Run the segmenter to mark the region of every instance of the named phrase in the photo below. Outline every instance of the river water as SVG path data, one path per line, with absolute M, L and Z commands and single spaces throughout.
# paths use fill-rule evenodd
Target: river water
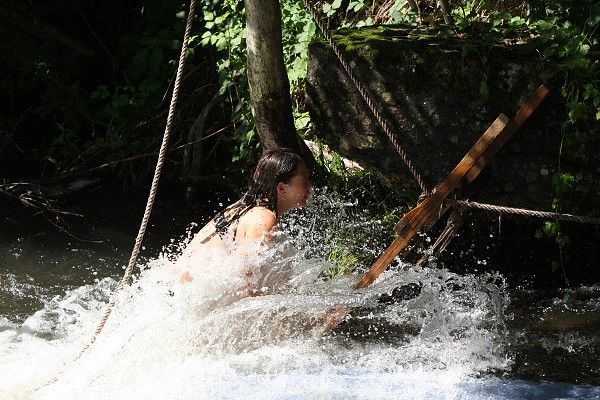
M 0 238 L 0 398 L 7 399 L 492 399 L 600 399 L 600 285 L 557 290 L 540 290 L 512 284 L 492 269 L 476 274 L 458 274 L 443 264 L 423 269 L 403 263 L 385 273 L 368 289 L 352 291 L 361 274 L 341 275 L 330 280 L 328 271 L 337 264 L 325 255 L 344 242 L 334 234 L 350 231 L 359 252 L 381 253 L 380 226 L 350 203 L 338 202 L 326 194 L 315 197 L 308 208 L 288 218 L 277 246 L 244 261 L 219 253 L 206 265 L 183 264 L 179 254 L 187 239 L 185 218 L 160 208 L 150 229 L 134 283 L 116 296 L 116 304 L 102 332 L 88 351 L 81 352 L 90 341 L 127 262 L 137 227 L 137 211 L 114 216 L 109 224 L 91 224 L 86 238 L 105 238 L 102 243 L 84 242 L 48 231 L 33 234 L 25 230 L 5 229 Z M 247 298 L 240 293 L 242 283 L 234 272 L 242 262 L 252 264 L 262 296 Z M 326 330 L 323 316 L 334 307 L 348 309 L 348 317 L 334 330 Z M 186 285 L 178 282 L 180 272 L 193 267 L 195 279 Z

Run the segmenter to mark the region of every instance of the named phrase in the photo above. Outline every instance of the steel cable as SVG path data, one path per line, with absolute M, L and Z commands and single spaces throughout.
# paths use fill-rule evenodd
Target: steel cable
M 453 206 L 457 206 L 472 209 L 478 209 L 502 213 L 549 219 L 560 221 L 585 223 L 590 224 L 600 224 L 600 218 L 594 217 L 578 216 L 569 214 L 565 214 L 532 210 L 494 205 L 470 201 L 454 199 L 446 199 L 445 202 Z

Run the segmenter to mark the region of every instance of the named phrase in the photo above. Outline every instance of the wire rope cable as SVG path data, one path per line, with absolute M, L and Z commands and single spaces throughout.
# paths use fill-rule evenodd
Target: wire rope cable
M 483 210 L 509 214 L 539 218 L 543 218 L 567 222 L 576 222 L 590 224 L 600 224 L 600 218 L 596 217 L 591 217 L 581 216 L 551 212 L 532 210 L 526 209 L 494 205 L 483 203 L 454 199 L 446 199 L 445 202 L 453 206 L 457 206 L 472 209 L 479 209 Z

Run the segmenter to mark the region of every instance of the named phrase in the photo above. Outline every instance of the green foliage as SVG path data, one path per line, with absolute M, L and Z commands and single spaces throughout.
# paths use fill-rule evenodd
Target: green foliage
M 598 29 L 600 22 L 600 6 L 593 1 L 567 1 L 557 2 L 554 9 L 547 8 L 545 18 L 537 20 L 533 19 L 529 21 L 531 31 L 537 34 L 536 44 L 546 60 L 553 60 L 560 61 L 566 79 L 561 92 L 568 102 L 568 120 L 572 125 L 588 117 L 590 110 L 594 110 L 595 118 L 600 121 L 600 65 L 598 59 L 600 33 Z
M 553 273 L 560 269 L 567 284 L 569 283 L 566 273 L 565 266 L 563 260 L 564 252 L 566 246 L 570 245 L 570 240 L 569 236 L 564 234 L 562 231 L 560 223 L 556 221 L 546 221 L 541 231 L 536 232 L 536 236 L 540 238 L 545 235 L 549 239 L 553 239 L 557 245 L 559 253 L 559 261 L 551 261 L 551 269 Z
M 339 154 L 320 146 L 319 152 L 315 158 L 317 162 L 325 173 L 325 185 L 334 192 L 350 199 L 356 199 L 361 207 L 369 212 L 384 223 L 388 228 L 394 225 L 399 219 L 403 210 L 393 193 L 387 188 L 371 173 L 358 168 L 348 169 L 343 159 Z
M 221 86 L 221 93 L 228 93 L 233 86 L 237 81 L 242 89 L 248 87 L 244 80 L 244 74 L 237 80 L 236 75 L 245 73 L 246 64 L 245 37 L 245 14 L 238 1 L 225 0 L 218 9 L 212 10 L 208 9 L 203 12 L 203 21 L 205 30 L 200 37 L 195 39 L 200 40 L 200 44 L 204 46 L 212 46 L 223 55 L 217 61 L 217 70 L 219 74 L 219 83 Z M 241 109 L 238 109 L 234 115 L 234 119 L 240 119 Z M 239 94 L 236 100 L 240 101 Z M 248 104 L 244 104 L 246 110 Z
M 552 178 L 552 183 L 555 189 L 556 197 L 553 203 L 552 208 L 557 212 L 561 212 L 565 205 L 564 195 L 573 188 L 574 182 L 574 177 L 571 173 L 566 173 L 556 172 Z
M 204 31 L 200 37 L 195 39 L 202 45 L 215 48 L 219 53 L 217 65 L 221 93 L 228 93 L 231 110 L 232 120 L 240 134 L 240 139 L 233 157 L 234 162 L 255 158 L 258 153 L 259 142 L 254 130 L 254 125 L 250 109 L 250 103 L 246 71 L 245 14 L 241 1 L 226 0 L 216 5 L 206 7 L 202 16 Z M 316 32 L 316 26 L 305 9 L 302 1 L 294 0 L 285 0 L 280 2 L 282 23 L 282 41 L 285 63 L 290 83 L 290 92 L 294 100 L 297 129 L 302 129 L 306 127 L 308 120 L 304 107 L 303 97 L 308 57 L 308 46 Z
M 327 261 L 333 265 L 325 271 L 325 278 L 329 279 L 333 279 L 335 276 L 351 274 L 360 266 L 360 259 L 352 253 L 351 249 L 340 247 L 338 245 L 333 248 L 327 257 Z
M 155 152 L 163 133 L 165 116 L 160 117 L 168 104 L 165 100 L 175 69 L 183 32 L 183 16 L 179 11 L 180 3 L 173 1 L 146 1 L 142 4 L 112 4 L 97 14 L 96 4 L 85 4 L 71 0 L 62 0 L 53 4 L 33 4 L 20 3 L 9 10 L 0 9 L 0 34 L 15 39 L 1 43 L 0 60 L 7 66 L 0 80 L 0 91 L 10 95 L 11 104 L 0 112 L 0 130 L 13 134 L 12 144 L 27 142 L 45 152 L 41 159 L 54 167 L 59 174 L 139 155 L 144 152 L 151 154 Z M 134 182 L 153 167 L 149 157 L 136 162 L 114 163 L 121 178 Z M 21 121 L 5 110 L 18 109 L 24 98 L 32 104 L 21 117 L 47 131 L 27 132 L 18 125 Z M 108 18 L 116 27 L 105 25 L 103 18 Z M 35 21 L 32 26 L 22 21 Z M 34 136 L 28 140 L 19 136 Z M 45 173 L 52 172 L 47 167 Z
M 351 273 L 360 268 L 366 269 L 375 259 L 374 249 L 393 240 L 393 227 L 399 220 L 405 211 L 393 194 L 376 179 L 372 174 L 356 168 L 348 169 L 344 160 L 336 153 L 321 147 L 315 159 L 326 173 L 325 182 L 326 187 L 344 201 L 352 202 L 354 209 L 360 210 L 369 217 L 370 221 L 377 221 L 377 227 L 371 226 L 367 227 L 363 224 L 349 225 L 347 221 L 339 226 L 334 225 L 329 228 L 324 240 L 329 244 L 330 251 L 322 256 L 333 265 L 325 273 L 325 277 L 331 279 L 337 275 Z M 353 220 L 357 222 L 361 220 L 361 216 L 355 216 Z M 365 250 L 366 243 L 370 251 Z
M 456 25 L 453 33 L 462 32 L 481 35 L 485 40 L 491 43 L 501 40 L 522 41 L 532 50 L 539 54 L 541 62 L 554 64 L 559 67 L 564 78 L 562 92 L 568 106 L 568 122 L 574 124 L 585 119 L 590 119 L 590 112 L 596 120 L 600 119 L 600 97 L 598 89 L 600 85 L 600 65 L 598 59 L 599 44 L 600 6 L 593 0 L 564 0 L 552 2 L 531 2 L 528 15 L 515 15 L 516 10 L 500 10 L 493 2 L 485 3 L 467 1 L 459 3 L 453 10 Z
M 566 284 L 568 281 L 563 261 L 563 255 L 566 248 L 570 243 L 570 237 L 563 232 L 559 221 L 545 221 L 541 231 L 536 232 L 536 237 L 540 238 L 544 236 L 548 239 L 554 239 L 559 251 L 560 262 L 554 261 L 551 264 L 551 269 L 554 273 L 559 267 L 563 273 Z M 566 197 L 569 191 L 573 188 L 575 180 L 573 174 L 557 172 L 552 176 L 552 183 L 555 189 L 555 197 L 552 204 L 553 211 L 560 213 L 568 204 Z

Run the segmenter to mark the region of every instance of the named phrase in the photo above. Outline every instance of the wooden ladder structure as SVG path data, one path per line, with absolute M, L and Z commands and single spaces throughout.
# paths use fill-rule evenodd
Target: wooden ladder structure
M 445 199 L 451 194 L 462 191 L 474 180 L 490 161 L 530 116 L 537 107 L 546 97 L 550 90 L 546 85 L 541 85 L 532 96 L 528 98 L 512 119 L 501 113 L 497 118 L 463 158 L 450 174 L 431 195 L 403 216 L 394 229 L 398 235 L 390 245 L 371 266 L 367 272 L 353 289 L 359 289 L 369 286 L 387 267 L 396 256 L 400 254 L 422 228 L 428 229 L 438 221 L 448 208 L 443 206 Z

